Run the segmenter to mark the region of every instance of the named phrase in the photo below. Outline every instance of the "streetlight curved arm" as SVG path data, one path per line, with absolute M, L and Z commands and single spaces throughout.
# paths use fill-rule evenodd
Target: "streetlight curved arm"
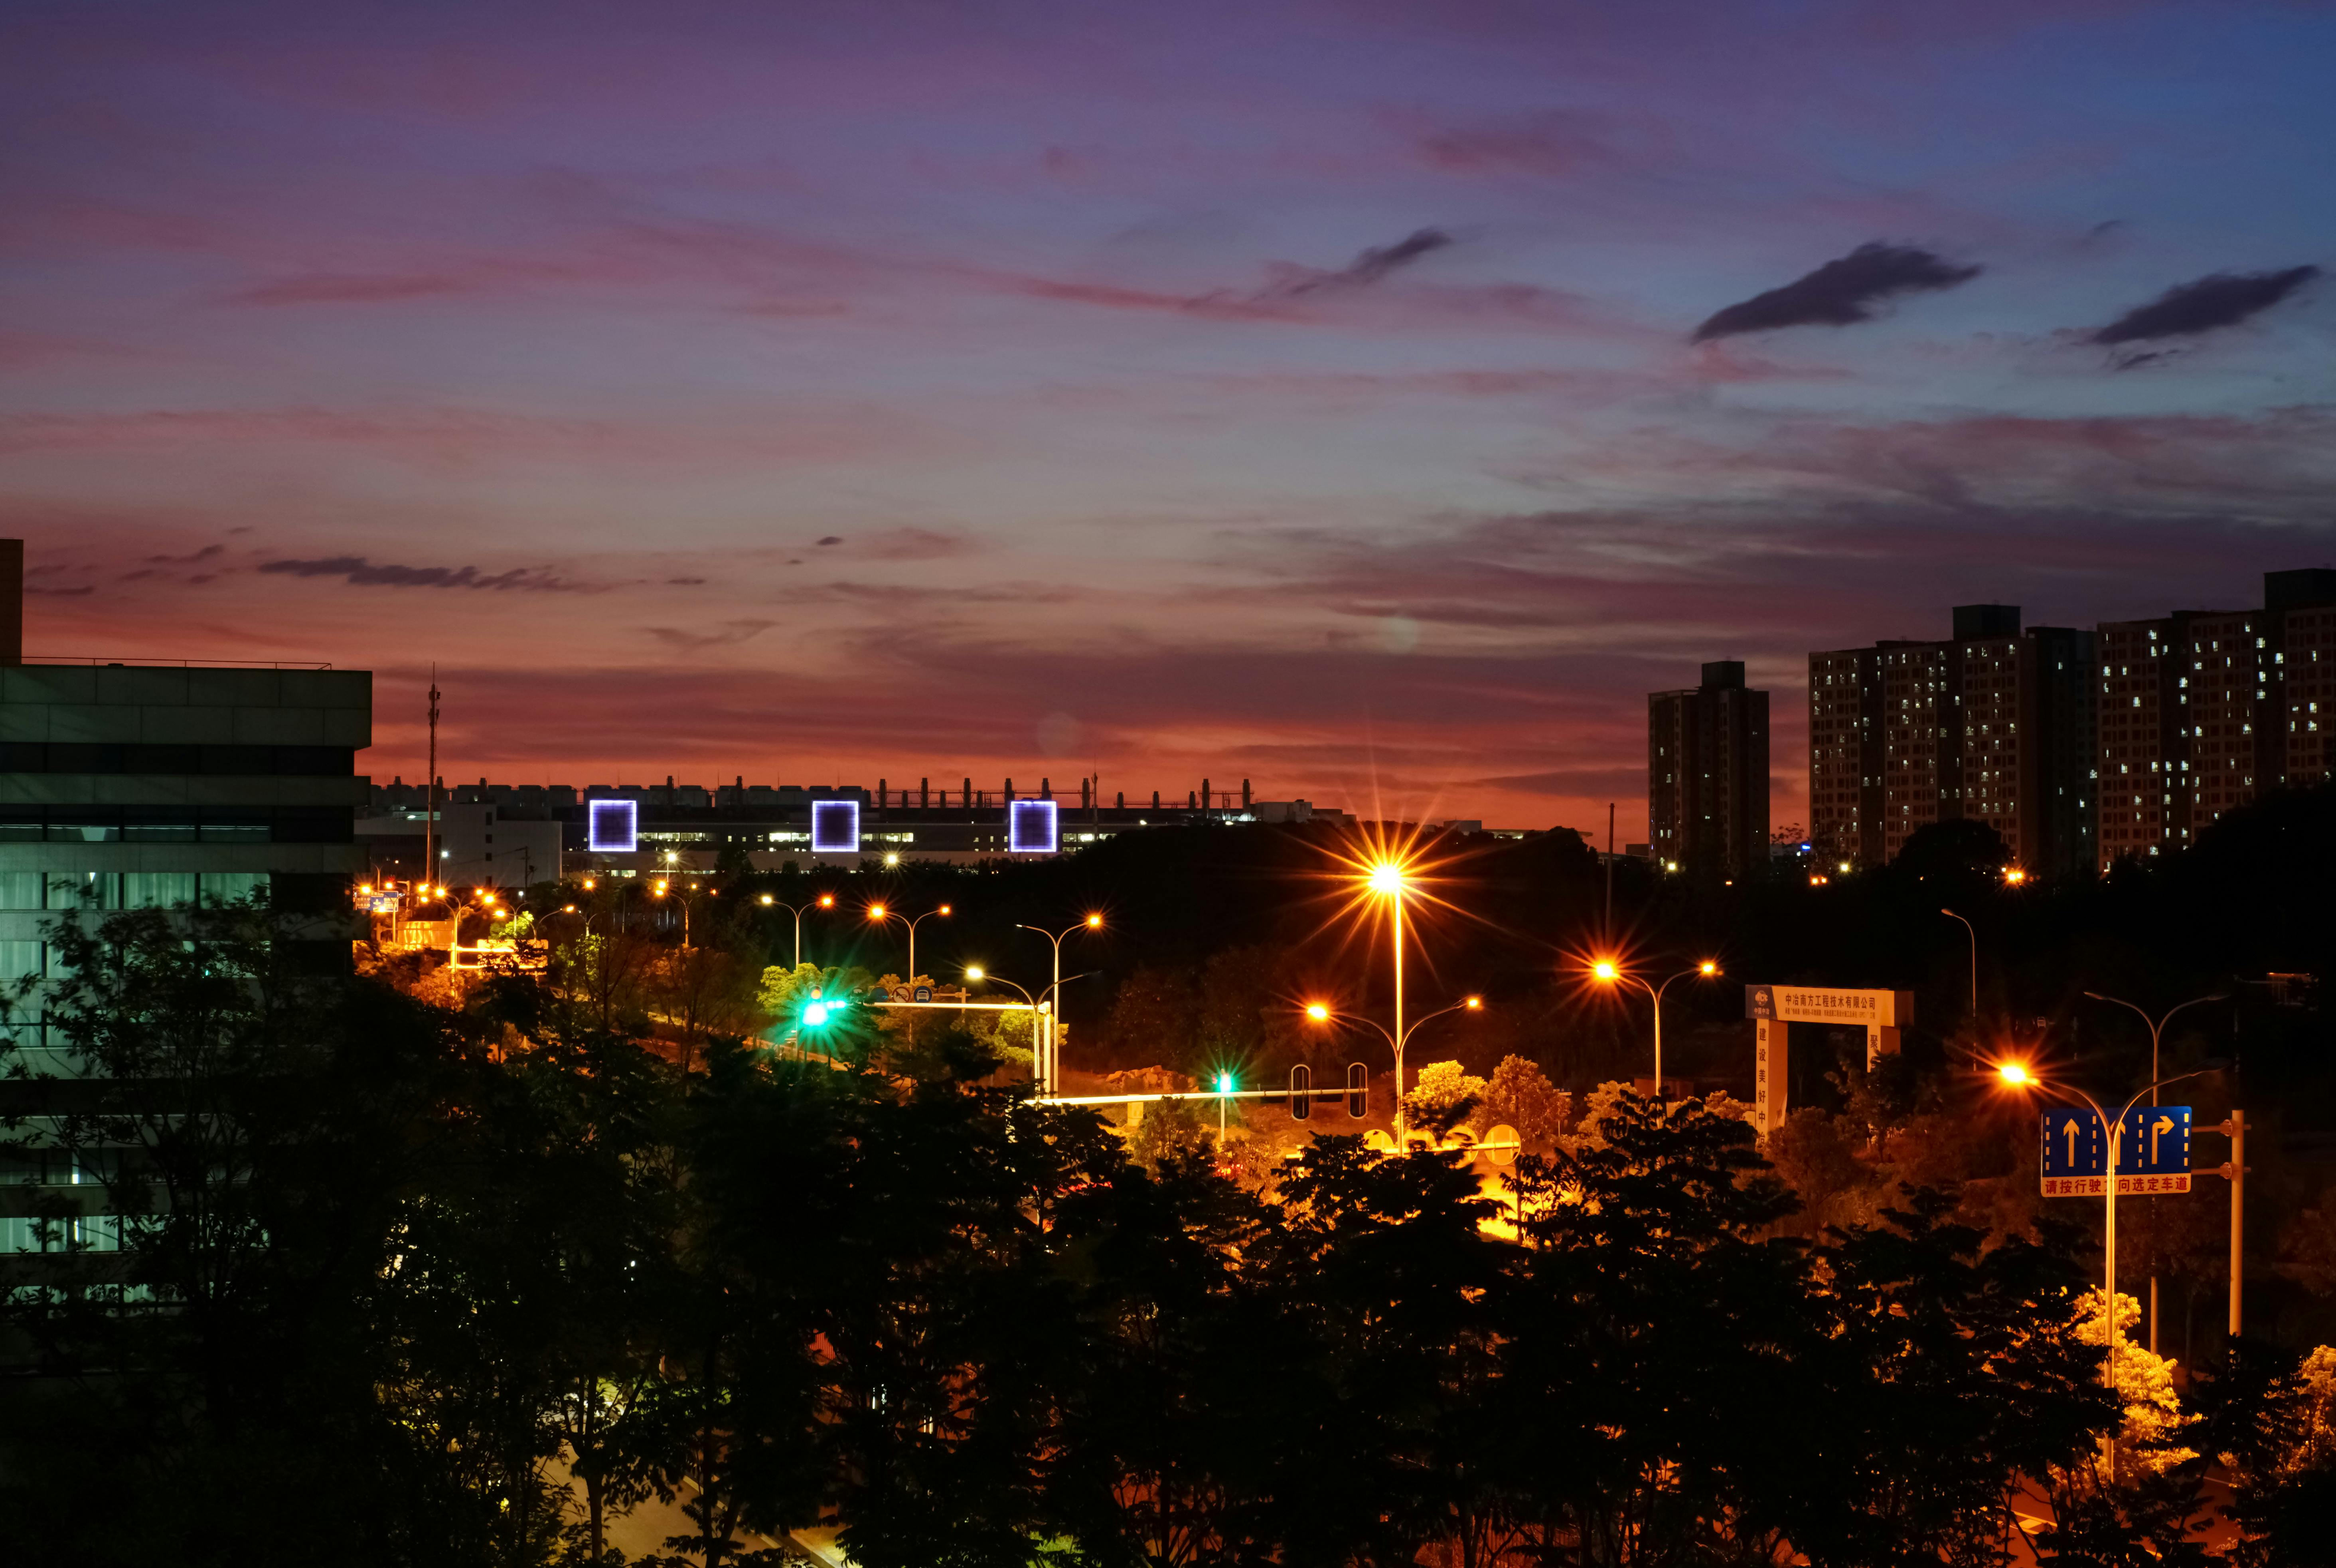
M 833 893 L 825 893 L 801 905 L 790 904 L 774 899 L 772 894 L 761 894 L 759 901 L 765 907 L 774 907 L 788 910 L 793 918 L 793 968 L 802 968 L 802 918 L 808 909 L 833 909 L 835 901 Z
M 1319 1022 L 1343 1023 L 1366 1027 L 1379 1034 L 1389 1046 L 1392 1052 L 1396 1047 L 1395 1038 L 1385 1027 L 1364 1016 L 1330 1008 L 1324 1004 L 1316 1003 L 1306 1009 L 1309 1017 Z
M 1410 1023 L 1404 1031 L 1403 1045 L 1406 1047 L 1408 1041 L 1425 1023 L 1450 1013 L 1465 1010 L 1481 1010 L 1484 1003 L 1480 996 L 1471 996 L 1460 1001 L 1420 1017 Z
M 2082 993 L 2090 998 L 2125 1007 L 2141 1018 L 2150 1032 L 2152 1042 L 2152 1076 L 2156 1076 L 2160 1068 L 2159 1053 L 2163 1028 L 2177 1013 L 2189 1008 L 2229 999 L 2229 993 L 2218 993 L 2195 998 L 2178 1004 L 2154 1021 L 2143 1008 L 2126 999 L 2088 990 Z
M 1951 910 L 1942 908 L 1940 913 L 1965 924 L 1969 934 L 1971 956 L 1970 977 L 1971 1015 L 1973 1028 L 1976 1033 L 1978 1014 L 1976 928 L 1970 920 Z

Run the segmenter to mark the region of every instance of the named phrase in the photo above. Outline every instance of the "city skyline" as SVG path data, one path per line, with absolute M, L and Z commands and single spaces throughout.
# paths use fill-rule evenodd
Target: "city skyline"
M 1773 692 L 1774 822 L 1807 822 L 1806 667 L 1810 650 L 1942 637 L 1951 604 L 2019 603 L 2029 624 L 2079 627 L 2260 604 L 2261 573 L 2336 561 L 2336 322 L 2316 154 L 2336 125 L 2319 72 L 2336 25 L 2326 7 L 2101 3 L 1889 15 L 1870 8 L 1664 6 L 1556 20 L 1506 7 L 1184 8 L 1169 18 L 1031 5 L 876 27 L 864 12 L 712 7 L 564 28 L 548 9 L 464 15 L 235 5 L 96 34 L 82 7 L 21 6 L 0 32 L 11 213 L 0 261 L 0 531 L 26 539 L 29 655 L 323 660 L 376 672 L 373 775 L 421 777 L 429 665 L 447 695 L 441 774 L 811 781 L 1101 774 L 1105 792 L 1252 778 L 1262 797 L 1526 826 L 1596 827 L 1609 799 L 1644 817 L 1644 700 L 1723 658 Z

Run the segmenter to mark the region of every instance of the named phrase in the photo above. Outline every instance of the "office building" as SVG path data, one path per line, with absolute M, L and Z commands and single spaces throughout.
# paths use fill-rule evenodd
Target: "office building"
M 54 920 L 128 909 L 218 907 L 254 898 L 275 912 L 275 941 L 290 961 L 320 970 L 350 963 L 351 881 L 365 862 L 353 836 L 354 812 L 365 796 L 355 759 L 370 744 L 371 674 L 310 666 L 25 662 L 19 615 L 0 623 L 0 985 L 49 976 L 47 929 Z M 108 1244 L 100 1189 L 75 1170 L 22 1168 L 0 1190 L 0 1254 L 44 1251 L 32 1219 L 42 1187 L 81 1187 L 86 1218 L 71 1220 L 49 1248 Z M 77 1071 L 48 1037 L 38 983 L 11 1011 L 13 1064 L 37 1076 Z M 0 541 L 0 602 L 17 610 L 22 586 L 22 542 Z M 15 1088 L 38 1100 L 36 1080 Z
M 2098 765 L 2101 787 L 2098 861 L 2103 869 L 2126 856 L 2146 858 L 2186 845 L 2221 816 L 2281 787 L 2307 787 L 2330 781 L 2332 759 L 2326 729 L 2336 697 L 2336 570 L 2311 569 L 2265 574 L 2263 608 L 2251 610 L 2181 610 L 2156 619 L 2103 624 L 2100 629 Z
M 1921 829 L 1949 819 L 1982 822 L 1997 833 L 2019 864 L 2054 872 L 2090 863 L 2094 855 L 2094 634 L 2062 627 L 2021 629 L 2019 607 L 1990 604 L 1955 607 L 1949 640 L 1895 640 L 1809 655 L 1810 839 L 1820 860 L 1867 867 L 1889 862 Z
M 1704 663 L 1698 687 L 1649 694 L 1649 765 L 1650 854 L 1666 868 L 1727 878 L 1750 874 L 1767 864 L 1769 827 L 1768 693 L 1745 687 L 1745 666 L 1737 660 Z

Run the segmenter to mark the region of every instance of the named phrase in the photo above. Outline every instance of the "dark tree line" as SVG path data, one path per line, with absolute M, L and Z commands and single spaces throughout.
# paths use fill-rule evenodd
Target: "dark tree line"
M 1370 1155 L 1355 1138 L 1319 1137 L 1260 1188 L 1225 1181 L 1199 1155 L 1138 1160 L 1092 1112 L 1029 1105 L 977 1038 L 950 1033 L 891 1057 L 875 1037 L 840 1068 L 717 1039 L 689 1073 L 522 976 L 487 983 L 451 1011 L 374 982 L 282 974 L 258 918 L 134 913 L 59 930 L 47 1037 L 91 1075 L 24 1062 L 5 1087 L 15 1147 L 85 1159 L 123 1240 L 8 1260 L 7 1380 L 0 1388 L 0 1535 L 42 1561 L 207 1564 L 606 1563 L 604 1521 L 655 1495 L 691 1521 L 666 1551 L 704 1564 L 752 1561 L 748 1537 L 827 1523 L 866 1568 L 968 1564 L 1652 1564 L 2001 1563 L 2039 1505 L 2067 1523 L 2034 1544 L 2046 1562 L 2183 1561 L 2198 1466 L 2106 1465 L 2100 1443 L 2120 1419 L 2074 1320 L 2082 1280 L 2063 1239 L 2000 1241 L 1953 1222 L 1950 1194 L 1910 1189 L 1878 1224 L 1806 1238 L 1783 1233 L 1795 1203 L 1735 1119 L 1623 1097 L 1589 1140 L 1489 1188 L 1456 1154 Z M 2292 1368 L 2251 1365 L 2224 1389 L 2216 1442 L 2239 1456 L 2253 1563 L 2311 1563 L 2331 1466 L 2305 1430 L 2328 1412 Z

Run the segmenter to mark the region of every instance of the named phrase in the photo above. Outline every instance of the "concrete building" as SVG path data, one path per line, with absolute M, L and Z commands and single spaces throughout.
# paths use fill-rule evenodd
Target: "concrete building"
M 24 662 L 20 641 L 0 642 L 0 985 L 49 976 L 46 929 L 54 920 L 127 909 L 217 907 L 255 896 L 277 913 L 277 942 L 296 961 L 322 969 L 348 963 L 355 928 L 349 885 L 365 862 L 353 837 L 353 815 L 365 795 L 355 756 L 370 744 L 371 674 L 309 666 Z M 49 1038 L 38 983 L 10 1021 L 15 1063 L 38 1076 L 76 1070 Z M 37 1251 L 32 1187 L 64 1178 L 46 1173 L 0 1189 L 0 1253 Z M 20 541 L 0 541 L 0 605 L 19 606 L 23 560 Z M 0 637 L 22 629 L 0 617 Z M 94 1228 L 82 1239 L 104 1246 Z
M 2020 865 L 2054 872 L 2092 862 L 2095 816 L 2093 633 L 2061 628 L 2020 628 L 2018 606 L 1967 605 L 1954 608 L 1951 639 L 1933 642 L 1901 640 L 1810 655 L 1810 838 L 1819 860 L 1864 866 L 1887 862 L 1923 827 L 1954 818 L 1983 822 L 1998 833 Z
M 2186 845 L 2222 815 L 2281 787 L 2311 787 L 2332 777 L 2327 726 L 2336 700 L 2336 570 L 2309 569 L 2264 574 L 2264 607 L 2249 610 L 2181 610 L 2157 619 L 2104 624 L 2100 628 L 2098 766 L 2101 788 L 2098 864 L 2104 869 L 2124 856 L 2148 857 Z
M 1746 688 L 1744 665 L 1737 660 L 1704 663 L 1698 687 L 1649 694 L 1649 753 L 1650 854 L 1667 868 L 1728 878 L 1751 874 L 1767 864 L 1770 815 L 1768 692 Z

